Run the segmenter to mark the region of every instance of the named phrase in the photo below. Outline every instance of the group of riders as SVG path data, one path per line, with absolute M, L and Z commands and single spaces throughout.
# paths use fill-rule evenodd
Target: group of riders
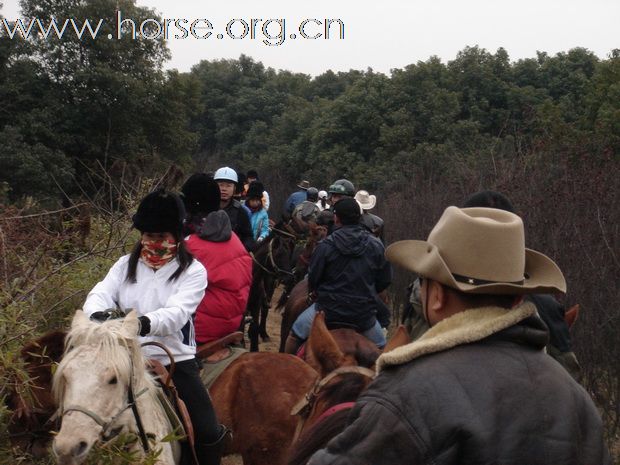
M 525 248 L 522 220 L 502 194 L 486 191 L 470 197 L 461 208 L 448 206 L 426 241 L 401 241 L 384 248 L 384 220 L 368 211 L 376 206 L 376 197 L 341 178 L 322 191 L 303 180 L 285 201 L 283 218 L 294 235 L 302 237 L 314 226 L 325 228 L 328 234 L 315 247 L 307 271 L 310 304 L 294 323 L 284 351 L 295 354 L 309 334 L 315 312 L 323 311 L 328 327 L 352 327 L 383 349 L 391 314 L 382 292 L 392 283 L 392 263 L 414 272 L 408 317 L 416 331 L 414 342 L 379 357 L 379 376 L 351 411 L 350 426 L 310 460 L 310 464 L 479 463 L 609 463 L 600 416 L 586 391 L 545 352 L 549 332 L 563 343 L 560 353 L 571 360 L 570 371 L 578 369 L 563 320 L 563 308 L 550 294 L 564 293 L 567 285 L 557 265 L 545 255 Z M 167 346 L 176 365 L 172 379 L 191 416 L 196 456 L 200 464 L 219 464 L 228 430 L 218 422 L 208 393 L 201 380 L 195 345 L 213 341 L 241 328 L 252 280 L 253 253 L 270 237 L 270 197 L 255 169 L 242 176 L 228 166 L 211 173 L 195 173 L 184 183 L 179 194 L 160 189 L 146 195 L 131 220 L 141 235 L 130 254 L 120 258 L 88 295 L 82 310 L 94 320 L 104 320 L 112 314 L 109 309 L 136 310 L 140 321 L 139 337 L 145 341 L 157 341 Z M 144 355 L 170 365 L 169 358 L 148 345 Z

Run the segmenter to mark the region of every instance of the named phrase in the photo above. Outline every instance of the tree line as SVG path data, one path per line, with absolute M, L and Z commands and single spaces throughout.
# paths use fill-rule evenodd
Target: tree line
M 341 176 L 348 176 L 372 191 L 406 182 L 417 168 L 432 173 L 453 169 L 455 160 L 469 165 L 487 156 L 515 158 L 534 151 L 559 149 L 601 158 L 618 149 L 620 50 L 613 50 L 605 60 L 580 47 L 552 56 L 540 51 L 535 57 L 512 62 L 502 48 L 493 53 L 478 47 L 466 47 L 446 64 L 436 57 L 393 70 L 389 76 L 372 70 L 324 73 L 316 77 L 268 68 L 246 55 L 234 60 L 201 61 L 187 73 L 162 70 L 170 54 L 164 42 L 155 40 L 110 40 L 69 37 L 24 41 L 3 36 L 0 40 L 0 137 L 4 142 L 0 177 L 12 201 L 24 195 L 55 197 L 63 190 L 72 195 L 87 187 L 81 175 L 87 170 L 123 163 L 141 172 L 159 170 L 171 162 L 188 170 L 212 168 L 221 161 L 242 169 L 277 170 L 280 177 L 290 183 L 303 176 L 322 186 Z M 138 7 L 133 0 L 103 0 L 87 5 L 77 0 L 41 3 L 31 0 L 21 0 L 23 17 L 106 18 L 100 37 L 112 32 L 117 4 L 126 16 L 139 21 L 157 15 L 147 8 Z

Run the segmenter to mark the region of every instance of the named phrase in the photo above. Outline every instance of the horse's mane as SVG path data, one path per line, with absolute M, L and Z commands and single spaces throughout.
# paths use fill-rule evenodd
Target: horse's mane
M 298 440 L 291 448 L 287 465 L 301 465 L 306 464 L 312 454 L 326 445 L 328 441 L 344 430 L 350 409 L 346 409 L 335 412 L 314 425 L 302 434 Z M 344 373 L 323 388 L 316 402 L 327 401 L 324 409 L 343 403 L 356 401 L 361 394 L 367 387 L 370 381 L 369 377 L 354 373 Z
M 375 350 L 375 347 L 360 346 L 354 355 L 356 359 L 358 365 L 364 367 L 372 369 L 375 365 L 380 353 L 379 349 Z
M 94 348 L 96 355 L 96 360 L 103 362 L 113 367 L 115 375 L 119 378 L 119 381 L 128 385 L 133 371 L 135 386 L 154 386 L 153 378 L 146 372 L 144 360 L 140 346 L 136 337 L 128 338 L 121 330 L 123 323 L 123 319 L 114 319 L 102 323 L 92 322 L 83 323 L 72 328 L 65 339 L 65 353 L 54 375 L 52 390 L 57 403 L 62 412 L 63 407 L 62 403 L 66 386 L 66 381 L 63 373 L 69 363 L 82 353 L 80 347 L 88 346 Z
M 343 431 L 347 424 L 349 409 L 338 411 L 326 418 L 318 424 L 316 424 L 302 434 L 298 440 L 290 449 L 287 465 L 305 465 L 313 454 L 320 449 L 324 448 L 330 440 Z
M 340 348 L 345 354 L 352 355 L 355 359 L 357 365 L 368 368 L 373 368 L 381 352 L 376 345 L 362 335 L 349 328 L 337 328 L 330 331 Z
M 366 376 L 356 373 L 342 373 L 340 376 L 323 387 L 322 391 L 319 395 L 320 400 L 328 399 L 327 408 L 341 403 L 355 401 L 367 387 L 371 380 L 371 379 Z

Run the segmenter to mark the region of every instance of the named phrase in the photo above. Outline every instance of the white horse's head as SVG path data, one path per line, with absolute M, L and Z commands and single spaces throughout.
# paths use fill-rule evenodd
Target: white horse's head
M 93 445 L 99 441 L 105 441 L 122 432 L 136 431 L 136 422 L 128 401 L 131 394 L 141 396 L 137 405 L 142 404 L 143 421 L 148 432 L 160 437 L 159 431 L 153 431 L 153 406 L 145 407 L 147 402 L 152 401 L 153 380 L 145 371 L 144 361 L 137 338 L 139 324 L 135 312 L 131 312 L 122 320 L 112 320 L 101 323 L 91 322 L 82 311 L 78 310 L 75 314 L 66 342 L 65 354 L 54 376 L 53 389 L 61 417 L 61 427 L 53 443 L 53 450 L 60 464 L 77 465 L 84 461 Z

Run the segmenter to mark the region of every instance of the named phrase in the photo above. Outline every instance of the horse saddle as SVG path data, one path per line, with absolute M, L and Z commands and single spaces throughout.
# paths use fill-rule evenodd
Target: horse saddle
M 184 437 L 193 450 L 194 446 L 194 433 L 192 423 L 186 405 L 179 396 L 170 374 L 161 362 L 154 359 L 147 360 L 147 367 L 149 370 L 159 382 L 162 389 L 158 391 L 158 397 L 160 401 L 175 433 Z
M 203 361 L 203 368 L 200 374 L 201 379 L 208 390 L 215 381 L 224 371 L 229 365 L 246 352 L 246 349 L 237 346 L 243 341 L 243 332 L 234 332 L 220 339 L 199 346 L 197 350 L 197 357 Z
M 234 346 L 241 345 L 243 341 L 243 333 L 239 331 L 227 335 L 222 338 L 204 344 L 198 345 L 196 353 L 196 357 L 204 361 L 215 362 L 222 360 L 228 356 L 229 350 L 229 346 Z
M 339 321 L 330 321 L 328 325 L 327 323 L 326 325 L 329 330 L 340 329 L 350 329 L 360 333 L 362 332 L 357 325 L 351 323 Z

